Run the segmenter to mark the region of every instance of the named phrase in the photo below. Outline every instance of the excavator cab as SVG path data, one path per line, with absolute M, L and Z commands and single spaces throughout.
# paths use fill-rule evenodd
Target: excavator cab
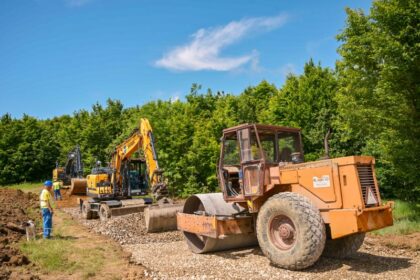
M 223 131 L 221 151 L 221 157 L 218 168 L 218 174 L 220 185 L 226 201 L 242 201 L 249 197 L 262 196 L 264 193 L 264 186 L 270 184 L 270 172 L 268 172 L 269 167 L 279 166 L 303 162 L 303 154 L 300 130 L 286 127 L 273 126 L 267 125 L 243 124 Z
M 147 173 L 146 175 L 147 170 L 146 163 L 144 159 L 130 159 L 129 162 L 128 169 L 129 167 L 128 173 L 130 193 L 130 195 L 145 195 L 149 192 L 147 192 L 148 188 Z

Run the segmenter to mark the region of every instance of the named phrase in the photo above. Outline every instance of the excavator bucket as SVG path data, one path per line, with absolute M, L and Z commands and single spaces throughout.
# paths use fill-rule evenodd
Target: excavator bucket
M 87 179 L 77 178 L 72 178 L 71 180 L 71 184 L 70 188 L 69 195 L 86 195 L 87 181 Z
M 148 233 L 154 232 L 158 232 L 176 230 L 177 228 L 177 213 L 182 211 L 184 205 L 165 204 L 160 205 L 155 205 L 145 208 L 144 213 L 146 228 Z

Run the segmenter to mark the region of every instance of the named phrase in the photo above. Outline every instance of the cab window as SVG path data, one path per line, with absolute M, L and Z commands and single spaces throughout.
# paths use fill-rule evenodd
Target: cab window
M 292 160 L 292 154 L 298 152 L 300 152 L 300 146 L 299 135 L 298 133 L 288 132 L 280 132 L 278 135 L 279 158 L 280 163 L 281 162 L 291 162 Z
M 238 146 L 236 134 L 234 134 L 230 136 L 231 137 L 225 139 L 224 144 L 224 151 L 223 164 L 226 165 L 240 165 L 240 161 L 239 148 Z
M 263 152 L 267 162 L 271 163 L 275 163 L 276 161 L 276 142 L 275 133 L 272 131 L 260 131 L 259 129 L 259 136 Z
M 242 129 L 238 131 L 240 147 L 241 149 L 241 158 L 242 162 L 246 162 L 251 161 L 258 160 L 262 158 L 254 129 Z

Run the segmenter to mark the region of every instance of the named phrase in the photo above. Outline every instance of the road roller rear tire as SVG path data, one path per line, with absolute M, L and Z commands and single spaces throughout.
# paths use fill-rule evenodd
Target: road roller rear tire
M 90 203 L 86 201 L 84 201 L 82 205 L 82 216 L 83 218 L 88 220 L 93 219 L 93 211 L 91 209 Z
M 327 240 L 323 254 L 324 256 L 329 257 L 343 259 L 355 254 L 362 245 L 365 237 L 365 233 L 359 233 L 332 240 Z
M 106 204 L 101 204 L 99 208 L 99 219 L 102 221 L 106 221 L 111 218 L 111 212 L 110 207 Z
M 269 258 L 273 265 L 283 268 L 293 270 L 300 270 L 308 267 L 312 265 L 318 260 L 322 253 L 325 245 L 326 237 L 325 226 L 319 211 L 307 198 L 298 194 L 289 192 L 284 192 L 273 196 L 264 203 L 259 212 L 256 226 L 258 242 L 264 254 Z

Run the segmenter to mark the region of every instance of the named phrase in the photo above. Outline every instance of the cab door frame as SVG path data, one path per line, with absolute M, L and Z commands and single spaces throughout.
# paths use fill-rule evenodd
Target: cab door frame
M 242 128 L 237 130 L 237 136 L 240 147 L 241 168 L 242 174 L 242 182 L 243 196 L 248 197 L 262 196 L 264 193 L 264 180 L 266 160 L 263 152 L 256 125 L 253 125 L 248 127 Z M 256 142 L 258 149 L 259 155 L 259 159 L 253 159 L 252 152 L 252 137 L 255 137 L 254 141 Z

